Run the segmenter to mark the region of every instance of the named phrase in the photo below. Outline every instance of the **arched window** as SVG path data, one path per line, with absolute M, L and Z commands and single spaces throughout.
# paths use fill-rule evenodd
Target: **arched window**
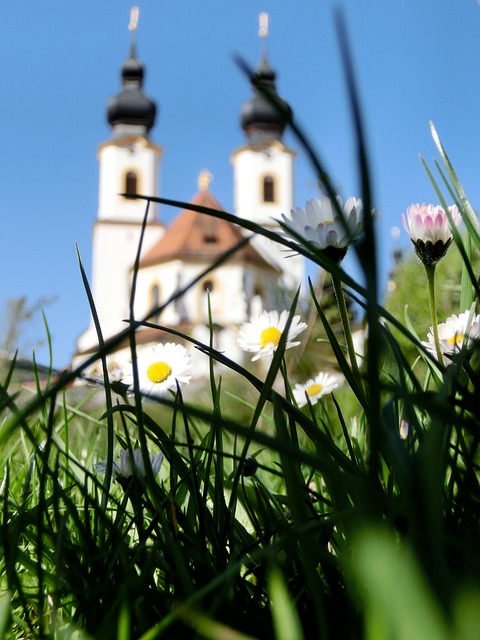
M 257 284 L 254 289 L 253 295 L 250 304 L 250 312 L 251 316 L 257 316 L 263 311 L 264 307 L 264 293 L 262 288 Z
M 274 177 L 268 175 L 263 178 L 263 202 L 275 202 L 275 188 Z
M 202 285 L 202 289 L 204 293 L 211 292 L 209 293 L 213 292 L 214 288 L 214 285 L 212 280 L 205 280 Z
M 212 317 L 215 313 L 216 301 L 218 294 L 213 279 L 208 279 L 201 282 L 200 309 L 200 314 L 201 322 L 208 324 L 209 320 L 209 304 L 211 309 Z
M 137 194 L 137 175 L 134 171 L 130 171 L 126 173 L 125 180 L 125 192 L 128 194 Z
M 154 284 L 150 290 L 150 310 L 158 309 L 160 302 L 160 287 L 158 284 Z M 152 317 L 151 315 L 150 321 L 155 322 L 159 322 L 160 313 L 157 311 Z

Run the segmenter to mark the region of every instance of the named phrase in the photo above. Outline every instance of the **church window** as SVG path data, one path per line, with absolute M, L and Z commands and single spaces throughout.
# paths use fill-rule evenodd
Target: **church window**
M 264 307 L 264 293 L 262 288 L 257 284 L 254 289 L 253 295 L 250 304 L 250 314 L 253 316 L 259 315 L 263 311 Z
M 268 175 L 263 178 L 263 202 L 275 202 L 275 183 L 274 178 L 270 175 Z
M 204 244 L 216 244 L 218 241 L 218 233 L 219 229 L 217 220 L 211 218 L 207 218 L 203 221 L 202 228 L 202 232 L 203 240 Z
M 205 280 L 202 285 L 202 289 L 204 293 L 210 292 L 211 293 L 214 289 L 214 285 L 212 280 Z
M 160 288 L 158 284 L 154 284 L 150 290 L 150 310 L 153 311 L 159 308 L 160 302 Z M 159 321 L 160 314 L 158 311 L 153 315 L 151 316 L 150 321 L 155 322 Z
M 212 316 L 215 316 L 218 311 L 218 296 L 219 292 L 218 283 L 215 283 L 213 279 L 210 278 L 203 281 L 200 286 L 199 307 L 199 317 L 201 322 L 207 324 L 209 323 L 209 305 L 211 310 Z
M 218 240 L 216 235 L 209 233 L 211 234 L 205 234 L 204 237 L 204 243 L 207 244 L 213 244 L 217 243 Z
M 126 173 L 125 180 L 125 192 L 128 194 L 137 194 L 137 175 L 134 171 L 130 171 Z

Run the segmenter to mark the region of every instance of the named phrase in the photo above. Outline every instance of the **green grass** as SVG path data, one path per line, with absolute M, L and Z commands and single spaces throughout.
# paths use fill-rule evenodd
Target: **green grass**
M 228 214 L 180 203 L 181 207 L 228 219 L 296 250 L 334 275 L 337 299 L 348 293 L 363 308 L 367 322 L 367 353 L 357 367 L 351 365 L 350 316 L 341 305 L 342 334 L 332 330 L 321 300 L 310 287 L 312 317 L 327 340 L 345 384 L 317 405 L 300 410 L 291 399 L 293 350 L 285 351 L 285 333 L 264 375 L 230 360 L 207 345 L 197 345 L 216 366 L 200 393 L 178 392 L 156 402 L 145 401 L 137 387 L 133 398 L 116 394 L 105 373 L 103 385 L 82 397 L 72 384 L 91 362 L 55 378 L 49 375 L 26 393 L 19 385 L 14 362 L 2 372 L 0 383 L 0 637 L 17 638 L 141 639 L 168 638 L 323 640 L 445 639 L 472 640 L 478 633 L 480 610 L 480 509 L 479 450 L 480 434 L 478 344 L 446 367 L 434 361 L 421 346 L 413 325 L 378 304 L 375 221 L 371 218 L 372 185 L 355 87 L 341 22 L 339 27 L 356 136 L 359 176 L 366 215 L 365 234 L 349 251 L 356 251 L 364 270 L 362 286 L 308 242 L 300 245 Z M 467 240 L 455 237 L 462 247 L 480 244 L 471 207 L 440 143 L 444 185 L 467 219 Z M 121 450 L 141 449 L 146 471 L 119 482 L 112 477 L 113 462 Z M 107 353 L 126 336 L 136 354 L 135 330 L 150 320 L 131 315 L 126 331 L 105 343 L 98 325 L 100 348 L 92 359 L 104 364 Z M 324 165 L 294 120 L 290 125 L 326 192 L 334 194 Z M 463 250 L 460 300 L 476 302 L 477 285 L 467 250 Z M 156 477 L 148 463 L 151 453 L 162 453 L 165 459 Z M 414 368 L 404 354 L 404 342 L 425 364 Z M 99 473 L 95 464 L 106 459 L 106 473 Z M 82 268 L 87 293 L 95 315 L 88 282 Z M 403 437 L 399 429 L 407 422 L 409 435 Z

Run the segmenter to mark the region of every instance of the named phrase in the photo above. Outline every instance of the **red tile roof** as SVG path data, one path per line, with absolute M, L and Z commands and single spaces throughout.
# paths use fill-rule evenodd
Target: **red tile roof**
M 163 263 L 173 260 L 212 262 L 221 254 L 236 245 L 243 237 L 239 228 L 227 221 L 204 214 L 186 209 L 179 214 L 156 245 L 151 248 L 140 261 L 140 268 Z M 229 260 L 239 260 L 248 262 L 272 270 L 276 269 L 252 246 L 248 244 L 233 255 Z M 222 211 L 222 207 L 208 189 L 200 190 L 191 202 L 196 205 Z

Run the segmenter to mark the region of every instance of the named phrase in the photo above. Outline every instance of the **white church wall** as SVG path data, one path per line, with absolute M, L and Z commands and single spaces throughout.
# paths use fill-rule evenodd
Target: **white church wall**
M 258 148 L 253 146 L 247 146 L 239 148 L 232 157 L 232 161 L 234 169 L 234 186 L 235 208 L 236 214 L 241 217 L 247 218 L 264 226 L 273 227 L 277 225 L 272 218 L 279 218 L 282 212 L 288 214 L 294 202 L 293 181 L 293 171 L 294 153 L 279 142 L 273 142 L 267 146 Z M 263 196 L 263 177 L 271 175 L 274 179 L 274 200 L 266 203 Z
M 120 224 L 99 222 L 94 226 L 93 240 L 92 291 L 103 334 L 107 338 L 124 329 L 126 325 L 121 321 L 128 316 L 129 311 L 128 306 L 131 281 L 131 268 L 137 252 L 141 229 L 139 224 Z M 144 242 L 145 251 L 160 239 L 164 232 L 163 225 L 148 225 L 145 231 Z M 80 352 L 86 350 L 98 343 L 92 320 L 89 329 L 78 339 L 77 348 Z
M 236 214 L 240 217 L 247 218 L 268 229 L 278 232 L 282 231 L 276 220 L 280 219 L 282 213 L 288 216 L 295 205 L 294 196 L 294 166 L 295 152 L 278 141 L 271 140 L 260 145 L 247 145 L 239 148 L 231 155 L 234 173 L 234 193 Z M 305 280 L 304 259 L 298 255 L 288 259 L 288 264 L 284 258 L 291 253 L 278 243 L 259 235 L 253 239 L 252 244 L 262 256 L 271 261 L 282 271 L 281 281 L 284 288 L 296 290 Z M 265 201 L 264 180 L 268 176 L 273 178 L 272 201 Z
M 262 270 L 255 267 L 236 263 L 227 263 L 209 273 L 185 292 L 180 298 L 169 304 L 162 312 L 158 322 L 163 325 L 176 325 L 182 322 L 208 324 L 208 297 L 214 323 L 222 326 L 237 325 L 248 319 L 249 309 L 247 297 L 254 298 L 256 285 L 266 303 L 271 301 L 268 297 L 268 291 L 277 284 L 274 274 L 270 277 Z M 167 263 L 142 268 L 138 275 L 136 292 L 135 311 L 136 318 L 143 318 L 152 308 L 152 290 L 157 286 L 161 304 L 171 298 L 176 291 L 194 281 L 207 267 L 209 263 L 185 263 L 178 259 Z
M 118 194 L 126 192 L 126 175 L 130 170 L 137 175 L 137 187 L 136 192 L 142 195 L 157 195 L 158 189 L 157 165 L 161 154 L 161 149 L 140 138 L 129 142 L 127 139 L 121 142 L 109 142 L 100 146 L 99 153 L 100 172 L 99 189 L 99 220 L 120 220 L 141 222 L 145 214 L 146 202 L 142 200 L 127 199 Z M 157 207 L 156 203 L 151 203 L 149 211 L 149 220 L 157 219 Z
M 159 304 L 162 304 L 171 298 L 178 288 L 179 274 L 181 262 L 177 260 L 171 262 L 159 265 L 154 265 L 141 268 L 138 274 L 135 304 L 135 315 L 137 319 L 143 318 L 152 310 L 154 287 L 158 287 Z M 162 312 L 160 316 L 151 319 L 152 323 L 157 321 L 161 324 L 175 325 L 180 322 L 180 315 L 178 312 L 178 304 L 172 301 Z

